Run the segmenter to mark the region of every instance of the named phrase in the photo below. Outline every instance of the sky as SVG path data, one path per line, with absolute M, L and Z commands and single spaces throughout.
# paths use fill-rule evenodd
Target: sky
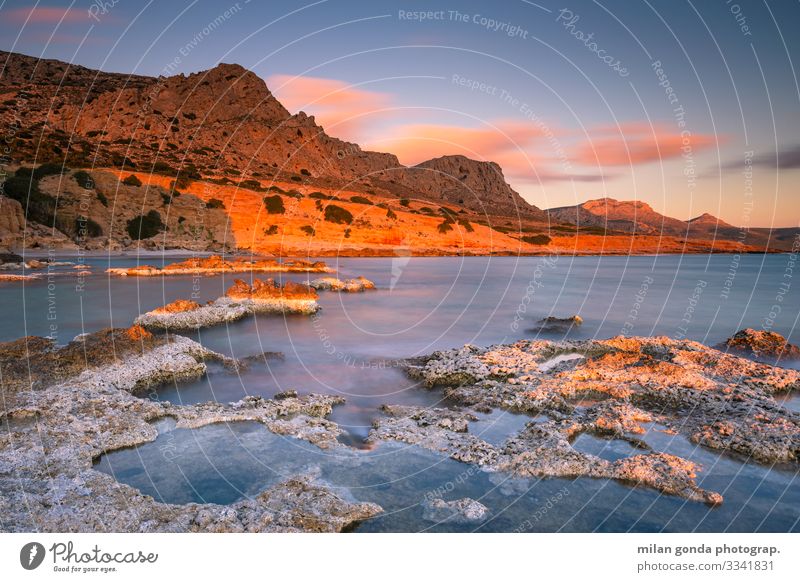
M 706 212 L 738 226 L 800 226 L 800 88 L 795 64 L 800 66 L 800 40 L 794 30 L 800 19 L 799 0 L 684 0 L 437 1 L 210 1 L 85 0 L 40 2 L 0 0 L 0 48 L 40 57 L 57 59 L 107 71 L 153 75 L 189 74 L 223 63 L 238 63 L 257 73 L 290 111 L 312 113 L 328 133 L 374 150 L 394 152 L 405 165 L 442 155 L 460 154 L 501 164 L 508 182 L 532 204 L 547 209 L 604 197 L 645 201 L 658 211 L 684 220 Z

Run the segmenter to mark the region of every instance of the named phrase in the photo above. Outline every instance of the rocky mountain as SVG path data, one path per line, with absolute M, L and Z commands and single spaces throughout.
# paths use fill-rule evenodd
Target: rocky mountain
M 262 78 L 236 64 L 223 64 L 199 73 L 158 78 L 102 72 L 60 62 L 0 51 L 0 121 L 9 129 L 7 154 L 0 159 L 8 180 L 0 179 L 0 200 L 6 215 L 0 221 L 0 245 L 14 247 L 21 245 L 121 249 L 135 246 L 216 250 L 251 249 L 268 253 L 391 254 L 407 248 L 418 254 L 505 254 L 546 252 L 555 248 L 574 253 L 613 252 L 707 252 L 756 251 L 768 247 L 791 248 L 796 240 L 796 229 L 752 229 L 746 232 L 705 215 L 686 222 L 661 215 L 645 203 L 604 199 L 543 211 L 528 203 L 507 183 L 499 164 L 454 155 L 442 156 L 407 168 L 391 153 L 372 152 L 331 136 L 303 111 L 292 115 L 273 95 Z
M 684 221 L 658 213 L 647 203 L 639 201 L 621 201 L 610 198 L 604 198 L 588 201 L 578 205 L 554 208 L 543 211 L 554 221 L 567 223 L 582 227 L 641 235 L 666 236 L 689 240 L 723 240 L 756 247 L 765 247 L 780 250 L 789 250 L 800 230 L 796 229 L 777 229 L 759 228 L 743 229 L 729 224 L 707 213 L 702 214 L 692 219 Z
M 104 73 L 51 60 L 40 60 L 22 55 L 0 52 L 3 68 L 0 72 L 0 116 L 5 122 L 16 118 L 22 123 L 13 155 L 18 162 L 33 160 L 63 162 L 72 167 L 116 167 L 210 179 L 231 183 L 252 179 L 290 179 L 300 183 L 384 192 L 388 195 L 462 204 L 479 212 L 496 215 L 543 216 L 538 209 L 528 204 L 506 183 L 499 165 L 458 156 L 443 157 L 407 169 L 393 154 L 363 151 L 359 146 L 327 135 L 311 115 L 289 113 L 270 91 L 262 79 L 239 65 L 221 64 L 208 71 L 165 78 L 155 78 Z
M 696 226 L 705 225 L 713 227 L 726 228 L 737 228 L 708 213 L 704 213 L 687 221 L 690 225 Z
M 687 228 L 687 223 L 658 213 L 647 203 L 639 201 L 621 201 L 610 198 L 590 200 L 578 205 L 548 209 L 547 213 L 554 221 L 565 222 L 583 227 L 596 227 L 629 233 L 650 234 L 662 233 L 677 236 L 685 235 Z

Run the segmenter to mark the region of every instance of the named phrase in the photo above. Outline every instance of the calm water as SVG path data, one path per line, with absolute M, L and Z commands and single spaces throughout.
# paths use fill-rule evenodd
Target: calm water
M 259 359 L 240 375 L 214 369 L 199 382 L 162 388 L 158 397 L 177 403 L 236 400 L 247 394 L 271 396 L 283 389 L 344 395 L 348 403 L 335 409 L 333 418 L 349 432 L 344 441 L 354 446 L 345 452 L 327 453 L 291 438 L 277 437 L 253 422 L 211 426 L 187 432 L 162 425 L 157 442 L 104 456 L 97 467 L 167 502 L 205 501 L 225 503 L 250 495 L 299 470 L 313 470 L 344 494 L 381 504 L 388 513 L 359 527 L 362 531 L 435 529 L 623 531 L 630 530 L 786 531 L 800 528 L 800 488 L 795 470 L 749 466 L 696 447 L 680 437 L 668 437 L 654 427 L 646 439 L 654 448 L 692 458 L 703 465 L 702 485 L 725 494 L 726 503 L 718 510 L 597 479 L 522 481 L 476 471 L 470 467 L 412 447 L 386 444 L 369 451 L 358 449 L 382 403 L 440 405 L 438 393 L 416 387 L 391 360 L 470 343 L 485 345 L 530 337 L 560 338 L 564 335 L 530 332 L 540 317 L 580 314 L 585 324 L 568 332 L 570 338 L 604 338 L 619 334 L 685 337 L 714 345 L 743 327 L 769 328 L 799 342 L 795 329 L 800 311 L 800 284 L 792 281 L 789 255 L 712 256 L 593 257 L 329 259 L 343 277 L 362 275 L 376 282 L 380 290 L 363 294 L 321 294 L 322 312 L 316 317 L 262 316 L 190 335 L 210 348 L 240 358 L 281 351 L 284 359 Z M 52 335 L 62 344 L 81 332 L 130 324 L 137 314 L 194 293 L 200 302 L 218 297 L 235 277 L 140 279 L 110 279 L 102 272 L 109 266 L 158 263 L 155 259 L 95 258 L 85 260 L 94 273 L 77 289 L 75 275 L 58 275 L 33 282 L 0 284 L 0 341 L 27 335 Z M 493 517 L 479 527 L 423 522 L 420 501 L 438 490 L 446 500 L 470 496 L 490 507 Z M 531 419 L 496 411 L 475 423 L 471 430 L 498 444 Z M 576 441 L 575 447 L 611 460 L 638 452 L 627 444 L 584 435 Z M 797 411 L 797 397 L 789 397 L 784 405 Z M 308 279 L 303 275 L 283 275 L 297 282 Z

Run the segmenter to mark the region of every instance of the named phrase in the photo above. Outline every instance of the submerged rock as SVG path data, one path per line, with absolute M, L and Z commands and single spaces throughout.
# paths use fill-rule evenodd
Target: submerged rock
M 360 292 L 375 289 L 374 283 L 363 277 L 359 277 L 342 281 L 334 277 L 324 277 L 310 281 L 310 286 L 317 290 L 326 290 L 344 292 Z
M 775 332 L 746 328 L 738 332 L 717 347 L 721 350 L 727 350 L 758 359 L 785 359 L 789 360 L 800 359 L 800 347 L 791 344 L 781 335 Z
M 574 315 L 574 316 L 562 318 L 551 316 L 546 317 L 538 321 L 535 326 L 528 330 L 531 333 L 543 332 L 552 333 L 565 333 L 569 331 L 574 327 L 581 326 L 584 320 L 578 315 Z
M 179 407 L 160 400 L 152 389 L 147 399 L 135 396 L 146 388 L 203 374 L 207 359 L 226 359 L 185 337 L 153 336 L 138 326 L 127 330 L 110 330 L 82 336 L 62 348 L 43 338 L 25 338 L 0 346 L 3 374 L 0 420 L 9 429 L 0 436 L 0 531 L 340 531 L 381 511 L 375 504 L 350 502 L 307 476 L 296 476 L 249 499 L 229 505 L 199 504 L 176 505 L 160 503 L 92 468 L 93 460 L 105 452 L 153 441 L 158 433 L 152 421 L 172 417 L 179 428 L 192 428 L 220 422 L 257 421 L 274 432 L 303 439 L 325 448 L 338 446 L 339 426 L 325 418 L 342 399 L 325 395 L 292 396 L 277 401 L 250 396 L 229 405 L 215 402 Z M 31 355 L 31 379 L 9 364 L 9 360 L 23 352 Z M 84 360 L 78 358 L 82 346 L 92 356 Z M 29 383 L 35 390 L 20 390 Z
M 440 498 L 434 498 L 423 502 L 423 519 L 430 522 L 437 523 L 452 523 L 461 524 L 480 523 L 486 520 L 489 514 L 489 509 L 478 501 L 470 498 L 464 498 L 452 501 L 446 501 Z
M 387 409 L 388 417 L 377 419 L 370 434 L 370 441 L 395 440 L 445 454 L 455 460 L 476 465 L 489 472 L 503 471 L 524 478 L 556 477 L 565 478 L 588 477 L 612 479 L 631 484 L 647 486 L 664 493 L 714 505 L 723 502 L 719 493 L 704 490 L 695 483 L 697 465 L 689 461 L 663 453 L 648 453 L 613 462 L 574 449 L 570 443 L 579 433 L 592 431 L 592 423 L 582 424 L 575 419 L 528 424 L 522 431 L 499 446 L 494 446 L 467 432 L 453 430 L 452 417 L 469 418 L 469 413 L 442 409 L 424 409 L 412 407 L 392 407 Z
M 149 265 L 142 265 L 131 268 L 109 268 L 106 272 L 119 276 L 137 276 L 144 277 L 178 275 L 213 275 L 223 273 L 254 273 L 277 272 L 303 273 L 314 272 L 331 272 L 324 262 L 314 262 L 295 260 L 280 262 L 270 259 L 250 261 L 241 258 L 227 261 L 216 255 L 205 258 L 191 258 L 187 260 L 167 265 L 163 268 L 154 267 Z
M 252 286 L 237 279 L 223 297 L 202 306 L 193 301 L 179 300 L 141 315 L 134 321 L 138 325 L 152 329 L 171 329 L 175 330 L 196 329 L 233 322 L 254 314 L 276 313 L 293 314 L 313 314 L 319 309 L 316 292 L 312 288 L 289 281 L 283 286 L 278 285 L 273 279 L 255 280 Z
M 400 410 L 377 422 L 371 438 L 403 441 L 446 453 L 452 458 L 521 476 L 594 476 L 647 485 L 663 492 L 715 504 L 722 500 L 715 494 L 700 490 L 694 483 L 695 466 L 689 461 L 661 453 L 647 453 L 612 463 L 574 450 L 570 442 L 583 432 L 627 440 L 639 448 L 645 446 L 636 437 L 644 431 L 642 423 L 657 422 L 701 445 L 765 463 L 800 463 L 800 415 L 780 405 L 774 396 L 800 388 L 800 372 L 756 362 L 689 341 L 664 338 L 635 338 L 619 337 L 606 340 L 568 341 L 524 341 L 485 348 L 470 346 L 436 353 L 409 362 L 408 373 L 430 388 L 441 387 L 447 399 L 484 413 L 499 408 L 535 415 L 545 414 L 552 420 L 532 424 L 501 447 L 493 447 L 471 435 L 442 426 L 441 420 L 453 418 L 454 412 Z M 470 415 L 469 408 L 458 414 Z

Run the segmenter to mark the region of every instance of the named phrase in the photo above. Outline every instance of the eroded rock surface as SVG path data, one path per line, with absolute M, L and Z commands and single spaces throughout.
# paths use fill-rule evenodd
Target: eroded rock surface
M 488 471 L 503 471 L 522 478 L 539 477 L 559 477 L 564 478 L 587 477 L 614 479 L 627 483 L 650 487 L 664 493 L 714 505 L 722 503 L 722 495 L 701 489 L 695 482 L 697 466 L 690 461 L 664 453 L 648 453 L 612 462 L 574 449 L 570 441 L 580 433 L 594 431 L 591 419 L 584 423 L 578 418 L 565 417 L 543 423 L 529 422 L 524 429 L 498 446 L 491 445 L 467 431 L 467 422 L 475 417 L 468 412 L 445 409 L 425 409 L 413 407 L 393 406 L 383 408 L 388 416 L 375 420 L 370 436 L 371 441 L 394 440 L 415 445 L 447 455 L 455 460 L 476 465 Z
M 381 511 L 375 504 L 349 502 L 306 476 L 294 477 L 254 497 L 228 506 L 208 504 L 171 505 L 161 503 L 92 469 L 93 459 L 106 452 L 155 440 L 157 431 L 152 422 L 163 417 L 174 417 L 178 427 L 191 428 L 219 422 L 256 421 L 280 434 L 304 439 L 325 448 L 338 446 L 339 427 L 325 418 L 340 397 L 294 394 L 276 401 L 251 396 L 233 404 L 209 403 L 180 407 L 159 400 L 153 390 L 147 398 L 136 397 L 159 384 L 197 377 L 205 372 L 205 360 L 224 358 L 183 337 L 154 337 L 138 326 L 127 330 L 108 330 L 85 336 L 60 349 L 44 338 L 25 338 L 0 347 L 3 360 L 3 395 L 0 419 L 8 429 L 0 435 L 0 531 L 338 531 Z M 8 361 L 16 354 L 29 354 L 32 376 L 21 375 Z M 84 361 L 78 356 L 82 345 L 93 355 Z
M 191 258 L 181 262 L 173 263 L 161 268 L 145 265 L 129 268 L 108 268 L 107 272 L 114 275 L 123 276 L 135 276 L 144 277 L 178 275 L 213 275 L 223 273 L 255 273 L 286 272 L 290 273 L 329 272 L 330 270 L 324 262 L 312 262 L 300 260 L 292 260 L 280 262 L 272 259 L 254 260 L 237 259 L 233 260 L 224 260 L 220 255 L 215 255 L 205 258 Z
M 316 291 L 306 286 L 287 281 L 284 286 L 278 285 L 273 279 L 255 280 L 252 286 L 241 280 L 237 279 L 223 297 L 204 305 L 188 300 L 179 300 L 141 315 L 135 320 L 135 324 L 150 329 L 168 329 L 177 330 L 196 329 L 234 322 L 250 315 L 261 313 L 308 314 L 315 313 L 319 308 Z
M 583 320 L 578 314 L 573 316 L 562 318 L 553 316 L 549 316 L 539 320 L 529 331 L 533 333 L 541 332 L 556 333 L 565 333 L 569 331 L 574 327 L 582 326 Z
M 310 286 L 317 290 L 323 290 L 345 292 L 360 292 L 375 289 L 375 283 L 361 276 L 353 279 L 341 280 L 334 277 L 325 277 L 314 280 L 310 282 Z
M 780 359 L 793 360 L 800 359 L 800 347 L 791 344 L 781 335 L 776 332 L 746 328 L 738 332 L 717 347 L 721 350 L 729 351 L 758 359 Z
M 780 405 L 774 396 L 800 387 L 800 373 L 731 355 L 695 342 L 663 338 L 614 338 L 607 340 L 569 341 L 526 341 L 483 348 L 471 346 L 436 353 L 409 363 L 409 373 L 430 388 L 440 387 L 448 399 L 468 409 L 419 409 L 412 407 L 384 407 L 386 416 L 375 421 L 370 440 L 393 440 L 421 446 L 492 471 L 504 471 L 522 477 L 601 477 L 647 486 L 668 494 L 717 505 L 723 499 L 718 493 L 702 490 L 694 481 L 699 468 L 695 463 L 667 453 L 651 451 L 637 436 L 645 431 L 643 423 L 657 422 L 699 444 L 765 463 L 797 463 L 800 459 L 800 415 Z M 488 412 L 496 408 L 546 417 L 544 422 L 533 422 L 498 446 L 487 443 L 469 432 L 469 422 L 475 419 L 474 411 Z M 645 452 L 613 462 L 576 450 L 571 443 L 583 432 L 628 441 Z
M 434 498 L 423 502 L 423 519 L 430 522 L 437 523 L 477 524 L 486 520 L 489 515 L 489 509 L 481 503 L 471 498 L 464 498 L 452 501 L 446 501 L 440 498 Z

